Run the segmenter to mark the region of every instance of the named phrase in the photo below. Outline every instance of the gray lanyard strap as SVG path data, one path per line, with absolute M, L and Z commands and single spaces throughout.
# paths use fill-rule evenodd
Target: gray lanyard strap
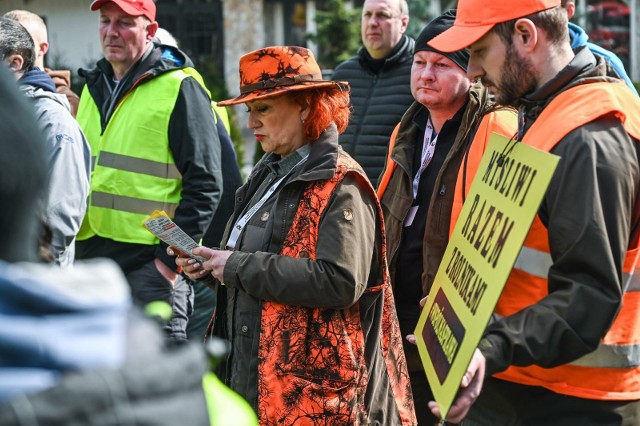
M 236 222 L 232 229 L 226 245 L 228 249 L 235 249 L 239 236 L 249 221 L 255 214 L 277 190 L 279 186 L 295 169 L 306 161 L 308 157 L 308 153 L 286 174 L 269 187 L 269 188 L 256 204 L 252 207 L 240 218 Z
M 417 198 L 418 189 L 421 175 L 426 169 L 433 157 L 438 135 L 434 131 L 430 118 L 429 118 L 426 126 L 421 157 L 421 165 L 413 181 L 413 200 Z

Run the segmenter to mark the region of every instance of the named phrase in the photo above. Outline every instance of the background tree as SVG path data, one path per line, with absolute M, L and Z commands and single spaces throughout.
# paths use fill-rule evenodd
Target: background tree
M 317 33 L 308 35 L 309 39 L 317 43 L 318 47 L 318 62 L 322 69 L 333 69 L 338 64 L 348 59 L 356 53 L 360 45 L 360 22 L 361 8 L 349 8 L 343 0 L 327 0 L 318 4 L 316 12 L 316 17 Z
M 410 19 L 406 33 L 413 38 L 417 38 L 424 26 L 434 18 L 430 12 L 432 0 L 408 0 L 409 12 Z

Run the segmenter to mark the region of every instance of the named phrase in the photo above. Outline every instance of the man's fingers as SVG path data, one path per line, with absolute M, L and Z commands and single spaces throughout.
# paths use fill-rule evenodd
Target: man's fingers
M 425 296 L 425 297 L 421 299 L 419 303 L 421 308 L 423 308 L 425 306 L 428 296 Z
M 440 412 L 439 405 L 434 401 L 430 401 L 428 404 L 428 406 L 433 415 L 438 418 L 441 418 L 441 414 Z

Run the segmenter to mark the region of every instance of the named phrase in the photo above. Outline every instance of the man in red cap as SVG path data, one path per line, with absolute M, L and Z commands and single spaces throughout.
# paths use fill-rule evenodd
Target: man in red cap
M 640 286 L 633 276 L 638 259 L 639 237 L 638 198 L 640 186 L 640 102 L 623 81 L 613 77 L 603 58 L 594 56 L 587 48 L 570 49 L 567 17 L 558 0 L 520 0 L 487 4 L 479 0 L 460 0 L 454 26 L 429 42 L 432 47 L 446 52 L 468 47 L 470 54 L 468 76 L 486 85 L 499 103 L 518 106 L 520 119 L 516 140 L 560 157 L 560 161 L 498 304 L 494 321 L 488 327 L 471 362 L 448 420 L 461 421 L 474 400 L 464 425 L 640 425 Z M 437 403 L 429 406 L 438 414 Z
M 80 75 L 86 79 L 78 111 L 77 118 L 91 145 L 94 162 L 88 210 L 78 237 L 77 258 L 109 257 L 115 260 L 123 270 L 131 286 L 134 299 L 141 305 L 160 299 L 172 305 L 174 315 L 166 328 L 170 337 L 180 340 L 185 339 L 191 289 L 177 273 L 175 262 L 166 255 L 166 246 L 140 225 L 155 210 L 163 210 L 196 241 L 201 238 L 217 206 L 221 193 L 220 146 L 209 95 L 203 87 L 190 59 L 178 48 L 157 44 L 153 40 L 159 23 L 155 22 L 156 6 L 152 0 L 94 0 L 90 10 L 99 11 L 99 32 L 104 56 L 93 70 L 80 70 Z

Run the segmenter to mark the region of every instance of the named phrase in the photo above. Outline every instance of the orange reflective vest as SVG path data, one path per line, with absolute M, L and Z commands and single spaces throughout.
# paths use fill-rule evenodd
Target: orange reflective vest
M 588 399 L 609 400 L 634 400 L 640 397 L 640 282 L 636 283 L 632 278 L 638 259 L 638 238 L 630 242 L 623 267 L 623 272 L 626 279 L 621 309 L 612 326 L 596 350 L 571 363 L 552 368 L 543 368 L 538 366 L 518 367 L 513 366 L 494 376 L 508 381 L 547 388 L 557 393 Z M 574 130 L 605 115 L 615 115 L 632 137 L 640 141 L 640 110 L 637 98 L 628 89 L 624 83 L 594 83 L 576 86 L 558 95 L 543 111 L 525 135 L 522 142 L 546 152 L 551 151 L 562 138 Z M 548 271 L 552 261 L 550 253 L 548 233 L 540 218 L 536 216 L 495 310 L 500 316 L 509 316 L 537 302 L 548 295 Z M 470 161 L 478 165 L 483 152 L 477 152 Z M 462 203 L 460 198 L 455 214 L 459 215 Z
M 325 424 L 368 425 L 368 412 L 377 407 L 365 407 L 365 395 L 370 374 L 379 374 L 381 367 L 388 378 L 379 382 L 388 384 L 389 389 L 378 388 L 373 391 L 395 400 L 377 408 L 388 409 L 394 402 L 402 425 L 416 425 L 409 380 L 402 345 L 402 338 L 394 307 L 393 295 L 388 279 L 384 241 L 384 229 L 381 223 L 383 268 L 379 283 L 366 289 L 363 297 L 382 297 L 382 312 L 378 343 L 383 362 L 370 362 L 377 371 L 368 371 L 365 356 L 366 337 L 362 326 L 359 302 L 346 309 L 329 309 L 307 308 L 263 301 L 260 338 L 258 353 L 258 413 L 261 424 L 278 425 L 286 424 L 305 425 Z M 280 254 L 291 257 L 316 259 L 316 247 L 321 217 L 334 191 L 346 174 L 355 172 L 360 178 L 363 188 L 368 187 L 373 197 L 374 192 L 357 163 L 349 157 L 339 154 L 337 172 L 332 179 L 310 182 L 305 190 Z M 383 216 L 378 204 L 378 218 Z

